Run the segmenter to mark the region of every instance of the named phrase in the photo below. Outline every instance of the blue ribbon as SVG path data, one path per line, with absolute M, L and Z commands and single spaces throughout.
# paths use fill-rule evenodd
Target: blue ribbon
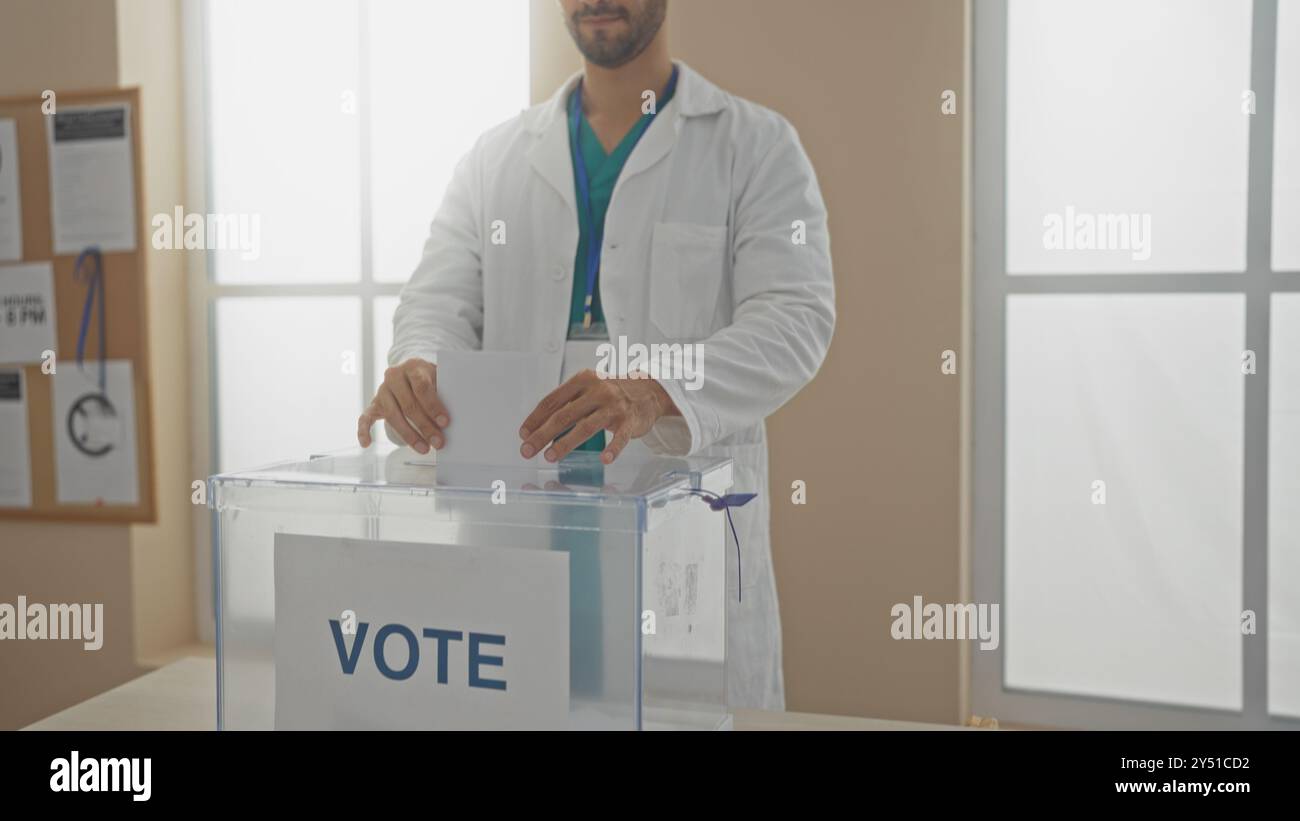
M 87 293 L 78 334 L 76 357 L 78 368 L 83 370 L 85 342 L 89 327 L 91 311 L 97 300 L 99 304 L 98 317 L 98 348 L 99 370 L 98 382 L 101 393 L 106 394 L 106 292 L 102 255 L 98 246 L 91 246 L 82 251 L 77 258 L 74 268 L 74 279 L 87 282 Z
M 713 511 L 725 511 L 728 523 L 737 546 L 737 584 L 738 602 L 743 600 L 740 543 L 731 513 L 731 508 L 744 506 L 756 497 L 757 493 L 744 493 L 720 495 L 705 490 L 688 490 L 687 493 L 698 496 L 709 505 Z

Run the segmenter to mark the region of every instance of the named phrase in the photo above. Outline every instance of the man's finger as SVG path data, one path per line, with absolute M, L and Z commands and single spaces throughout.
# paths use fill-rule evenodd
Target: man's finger
M 562 459 L 597 433 L 604 430 L 614 413 L 607 408 L 600 408 L 584 418 L 568 433 L 554 443 L 546 452 L 545 457 L 548 461 L 557 462 Z
M 526 458 L 530 458 L 572 427 L 598 407 L 598 400 L 590 391 L 579 396 L 562 407 L 547 419 L 543 420 L 540 425 L 525 441 L 521 447 L 521 454 Z
M 579 375 L 572 378 L 549 393 L 523 422 L 520 432 L 521 438 L 527 439 L 548 419 L 557 411 L 571 401 L 583 391 L 585 383 L 579 381 Z
M 384 421 L 406 444 L 422 454 L 427 454 L 430 446 L 406 420 L 398 403 L 385 383 L 380 389 L 376 396 L 375 402 L 382 412 Z
M 449 414 L 438 396 L 436 386 L 436 371 L 431 372 L 426 369 L 416 369 L 409 372 L 408 381 L 417 400 L 428 415 L 439 428 L 446 428 L 450 423 Z
M 406 419 L 419 433 L 426 442 L 432 442 L 436 435 L 440 432 L 438 427 L 416 398 L 410 385 L 404 375 L 399 375 L 399 377 L 390 381 L 385 381 L 384 386 L 390 390 Z
M 603 464 L 611 464 L 621 453 L 630 441 L 631 437 L 629 431 L 629 426 L 624 422 L 615 432 L 601 456 Z
M 381 418 L 374 404 L 372 402 L 358 418 L 357 437 L 360 446 L 364 448 L 369 447 L 372 441 L 371 434 L 372 426 Z

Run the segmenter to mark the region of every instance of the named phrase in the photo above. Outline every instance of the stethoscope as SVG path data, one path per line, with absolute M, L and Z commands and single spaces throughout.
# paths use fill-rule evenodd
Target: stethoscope
M 98 391 L 83 394 L 71 406 L 66 421 L 67 433 L 76 449 L 88 456 L 97 457 L 105 455 L 115 447 L 120 431 L 116 430 L 117 412 L 106 391 L 106 301 L 102 255 L 98 247 L 92 246 L 82 251 L 75 263 L 74 278 L 87 284 L 87 293 L 78 334 L 76 358 L 78 369 L 84 371 L 84 351 L 92 310 L 98 301 Z
M 591 205 L 590 184 L 586 167 L 581 155 L 579 136 L 580 130 L 582 82 L 580 78 L 570 101 L 570 139 L 572 160 L 575 172 L 579 206 L 586 215 L 592 234 L 589 238 L 585 262 L 585 290 L 583 328 L 589 330 L 592 320 L 593 302 L 603 243 L 603 222 L 598 225 L 594 219 Z M 675 64 L 663 97 L 670 100 L 674 92 L 678 76 L 678 69 Z M 648 128 L 648 124 L 636 137 L 637 142 Z M 658 115 L 658 105 L 651 118 Z

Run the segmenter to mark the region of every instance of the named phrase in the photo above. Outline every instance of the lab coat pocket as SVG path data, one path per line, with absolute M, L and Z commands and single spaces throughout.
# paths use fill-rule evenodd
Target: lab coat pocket
M 651 257 L 650 300 L 650 320 L 669 339 L 689 341 L 704 338 L 713 332 L 714 317 L 727 263 L 727 231 L 725 226 L 684 223 L 657 223 L 654 228 Z

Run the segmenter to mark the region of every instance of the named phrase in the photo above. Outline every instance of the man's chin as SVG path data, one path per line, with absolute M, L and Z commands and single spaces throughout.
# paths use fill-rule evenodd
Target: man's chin
M 607 69 L 614 69 L 623 66 L 637 55 L 625 47 L 610 49 L 588 48 L 580 49 L 586 60 L 595 65 Z

